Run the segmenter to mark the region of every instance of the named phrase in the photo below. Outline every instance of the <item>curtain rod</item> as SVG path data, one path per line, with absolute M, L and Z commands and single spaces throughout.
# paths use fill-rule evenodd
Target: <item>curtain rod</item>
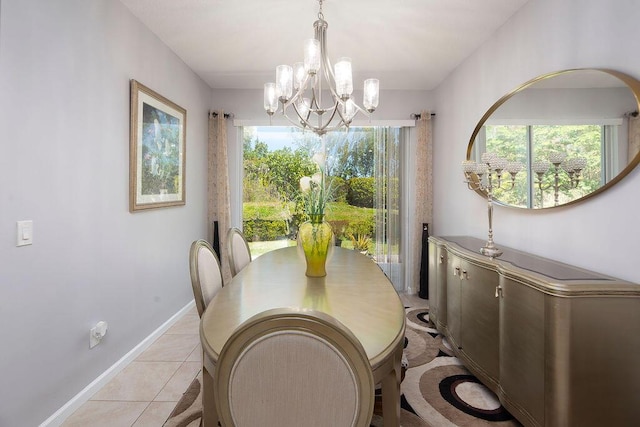
M 421 113 L 412 113 L 410 116 L 411 119 L 418 120 L 421 118 Z M 430 113 L 431 118 L 432 117 L 436 116 L 436 113 Z
M 224 113 L 224 117 L 225 119 L 234 118 L 234 114 L 232 113 Z M 212 117 L 218 117 L 219 113 L 214 111 L 212 111 L 208 114 Z
M 418 120 L 421 118 L 421 113 L 412 113 L 410 116 L 411 119 Z M 234 114 L 232 113 L 224 113 L 224 117 L 225 119 L 234 118 Z M 213 111 L 209 113 L 211 117 L 216 117 L 220 114 L 217 112 Z M 436 113 L 430 113 L 431 118 L 432 117 L 436 116 Z M 636 115 L 638 114 L 636 111 Z

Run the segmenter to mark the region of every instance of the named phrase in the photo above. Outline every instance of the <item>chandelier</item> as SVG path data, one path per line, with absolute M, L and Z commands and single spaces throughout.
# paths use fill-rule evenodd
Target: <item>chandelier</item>
M 351 61 L 348 57 L 339 58 L 333 69 L 327 53 L 326 32 L 328 25 L 322 12 L 323 0 L 319 0 L 318 20 L 314 22 L 315 38 L 306 40 L 304 46 L 304 62 L 298 62 L 292 65 L 279 65 L 276 69 L 276 82 L 264 84 L 264 108 L 270 117 L 279 110 L 290 123 L 304 130 L 308 129 L 321 136 L 329 131 L 348 127 L 358 112 L 368 117 L 378 106 L 379 96 L 379 79 L 368 79 L 364 81 L 363 107 L 358 106 L 352 98 L 353 86 Z M 330 98 L 323 104 L 323 78 Z

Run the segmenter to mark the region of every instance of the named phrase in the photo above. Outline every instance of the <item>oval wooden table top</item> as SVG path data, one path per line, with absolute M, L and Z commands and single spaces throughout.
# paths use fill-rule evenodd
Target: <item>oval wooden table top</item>
M 200 332 L 203 351 L 215 363 L 225 343 L 235 329 L 252 316 L 268 309 L 283 307 L 319 310 L 332 316 L 344 324 L 359 339 L 367 353 L 373 370 L 385 363 L 404 338 L 405 316 L 403 304 L 389 280 L 375 262 L 356 251 L 336 247 L 327 263 L 327 275 L 322 278 L 310 278 L 305 275 L 305 262 L 303 256 L 295 246 L 269 252 L 255 259 L 236 275 L 229 284 L 224 286 L 211 301 L 201 319 Z

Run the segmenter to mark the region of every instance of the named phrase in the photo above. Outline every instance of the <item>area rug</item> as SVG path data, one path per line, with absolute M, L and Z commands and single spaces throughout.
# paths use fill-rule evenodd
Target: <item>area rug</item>
M 521 427 L 520 423 L 502 406 L 496 396 L 482 384 L 469 372 L 453 354 L 446 340 L 438 332 L 428 320 L 428 307 L 406 307 L 405 355 L 408 361 L 408 368 L 401 386 L 401 415 L 400 426 L 405 427 L 467 427 L 476 426 Z M 200 427 L 202 411 L 201 397 L 202 379 L 201 372 L 192 382 L 165 423 L 163 427 Z M 383 426 L 381 414 L 376 410 L 371 423 L 371 427 L 379 427 Z

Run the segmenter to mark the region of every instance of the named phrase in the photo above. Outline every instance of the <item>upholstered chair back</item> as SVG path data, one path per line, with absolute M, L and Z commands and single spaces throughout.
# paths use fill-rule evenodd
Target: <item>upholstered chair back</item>
M 285 308 L 266 311 L 251 318 L 238 328 L 224 345 L 217 363 L 214 378 L 214 393 L 219 416 L 223 426 L 246 427 L 286 427 L 369 426 L 373 414 L 374 396 L 374 382 L 371 367 L 364 348 L 354 335 L 343 325 L 335 319 L 322 312 L 310 311 L 302 312 Z
M 209 243 L 204 240 L 197 240 L 192 243 L 190 250 L 190 272 L 194 296 L 199 316 L 201 317 L 208 304 L 215 295 L 222 287 L 223 283 L 220 265 L 218 258 Z
M 244 267 L 251 262 L 251 255 L 249 246 L 243 233 L 237 228 L 231 228 L 228 233 L 227 238 L 229 253 L 229 262 L 232 276 L 234 276 Z

